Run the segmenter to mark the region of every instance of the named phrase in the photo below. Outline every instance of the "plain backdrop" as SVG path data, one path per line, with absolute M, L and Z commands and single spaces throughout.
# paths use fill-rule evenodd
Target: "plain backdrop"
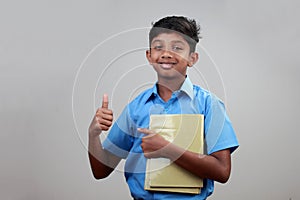
M 278 200 L 300 199 L 299 163 L 299 142 L 300 62 L 299 50 L 300 46 L 299 1 L 284 1 L 261 0 L 243 1 L 232 0 L 220 1 L 215 0 L 209 1 L 194 0 L 188 1 L 142 1 L 138 0 L 128 1 L 104 0 L 97 1 L 45 0 L 12 1 L 0 0 L 0 168 L 0 198 L 7 200 L 114 199 L 131 199 L 122 171 L 122 162 L 114 173 L 104 180 L 98 181 L 93 178 L 89 166 L 86 148 L 88 127 L 96 109 L 101 103 L 102 93 L 108 93 L 110 98 L 110 107 L 114 109 L 116 118 L 124 106 L 141 91 L 155 82 L 155 73 L 146 61 L 145 53 L 148 43 L 147 33 L 152 22 L 168 15 L 184 15 L 195 19 L 201 24 L 203 39 L 197 49 L 200 54 L 199 62 L 188 72 L 193 81 L 218 95 L 224 102 L 239 139 L 240 147 L 232 156 L 232 176 L 226 185 L 216 183 L 215 193 L 208 199 L 250 200 L 254 199 L 261 200 L 269 199 Z

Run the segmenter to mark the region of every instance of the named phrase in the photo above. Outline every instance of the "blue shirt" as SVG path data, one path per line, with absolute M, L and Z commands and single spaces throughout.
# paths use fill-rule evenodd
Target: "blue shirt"
M 117 120 L 112 127 L 106 139 L 103 143 L 103 148 L 120 157 L 126 159 L 125 168 L 125 175 L 132 197 L 140 199 L 204 199 L 211 195 L 214 189 L 214 181 L 209 179 L 204 179 L 204 186 L 201 190 L 201 193 L 196 195 L 177 193 L 156 192 L 144 190 L 145 172 L 147 159 L 144 156 L 141 146 L 141 139 L 144 135 L 136 130 L 140 127 L 145 128 L 149 127 L 150 114 L 204 114 L 204 120 L 205 153 L 210 154 L 219 150 L 230 149 L 232 153 L 239 145 L 230 121 L 225 111 L 223 103 L 214 95 L 198 86 L 193 85 L 187 76 L 180 90 L 173 92 L 168 102 L 163 101 L 158 94 L 156 85 L 149 89 L 143 92 L 127 105 Z

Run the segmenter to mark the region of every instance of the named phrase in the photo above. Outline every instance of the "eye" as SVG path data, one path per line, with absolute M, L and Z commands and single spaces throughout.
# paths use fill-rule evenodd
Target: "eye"
M 172 50 L 173 49 L 175 51 L 182 51 L 184 49 L 180 46 L 173 46 Z
M 153 48 L 156 50 L 162 50 L 163 48 L 163 46 L 161 45 L 155 45 Z

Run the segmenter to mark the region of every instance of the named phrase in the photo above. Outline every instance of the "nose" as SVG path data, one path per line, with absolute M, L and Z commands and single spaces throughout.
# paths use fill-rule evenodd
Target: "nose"
M 169 59 L 173 57 L 171 52 L 167 50 L 164 50 L 161 55 L 161 58 L 166 59 L 166 58 Z

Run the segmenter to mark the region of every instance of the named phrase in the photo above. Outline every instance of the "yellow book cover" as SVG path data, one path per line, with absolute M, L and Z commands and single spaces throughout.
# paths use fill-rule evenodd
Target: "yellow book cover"
M 150 115 L 150 124 L 149 129 L 154 130 L 157 134 L 161 134 L 165 139 L 175 144 L 184 149 L 198 153 L 203 153 L 203 138 L 204 116 L 200 114 L 174 114 L 168 115 Z M 145 184 L 145 189 L 152 190 L 192 193 L 200 193 L 200 189 L 203 185 L 203 180 L 173 163 L 171 163 L 169 159 L 161 158 L 147 160 L 147 169 Z

